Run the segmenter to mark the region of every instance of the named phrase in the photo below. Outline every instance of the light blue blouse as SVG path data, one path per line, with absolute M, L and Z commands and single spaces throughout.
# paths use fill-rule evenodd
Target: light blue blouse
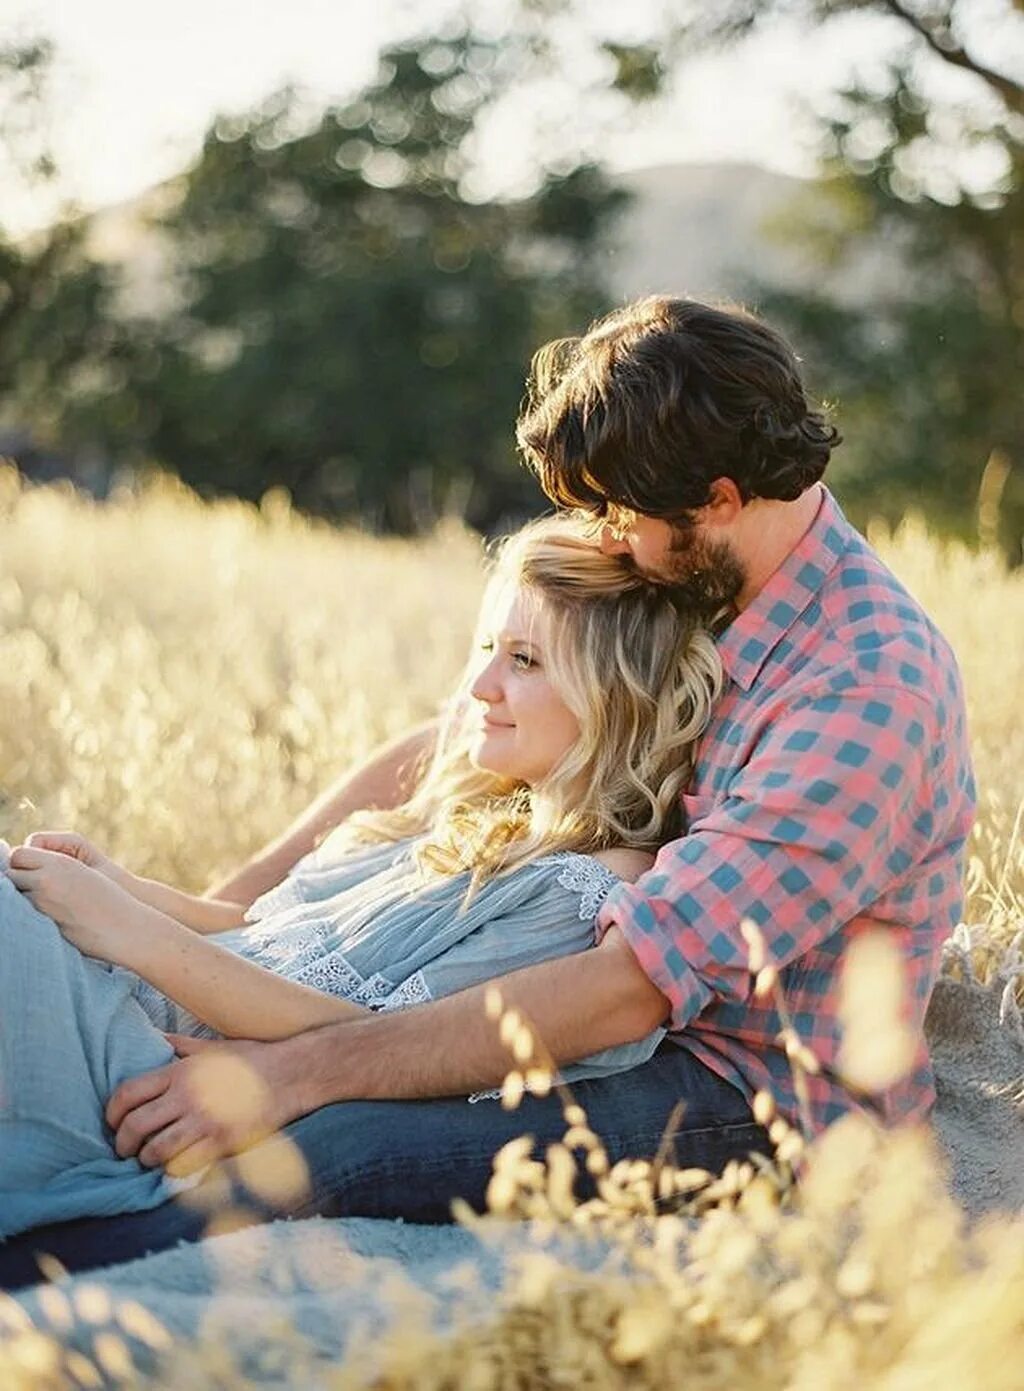
M 528 965 L 585 950 L 594 944 L 595 917 L 617 877 L 592 855 L 555 853 L 483 884 L 466 906 L 467 875 L 423 881 L 414 860 L 414 840 L 340 852 L 327 841 L 296 864 L 285 880 L 251 904 L 243 926 L 217 935 L 217 942 L 285 977 L 377 1010 L 399 1009 L 429 1001 Z M 162 1173 L 116 1157 L 103 1116 L 105 1101 L 122 1080 L 170 1061 L 171 1051 L 162 1031 L 212 1037 L 214 1031 L 134 974 L 85 957 L 0 873 L 0 1152 L 0 1238 L 51 1221 L 132 1211 L 158 1205 L 174 1190 Z M 566 1083 L 620 1071 L 648 1060 L 665 1034 L 659 1028 L 640 1042 L 598 1052 L 560 1071 Z M 477 1093 L 470 1102 L 497 1094 Z
M 594 856 L 569 852 L 551 854 L 482 885 L 465 905 L 469 874 L 425 881 L 414 860 L 416 839 L 337 852 L 326 842 L 298 862 L 282 882 L 254 902 L 245 914 L 246 925 L 217 935 L 218 943 L 282 976 L 374 1010 L 400 1009 L 439 998 L 536 962 L 575 954 L 593 945 L 596 915 L 607 893 L 621 880 Z M 665 1033 L 658 1029 L 642 1042 L 604 1050 L 562 1070 L 566 1082 L 623 1070 L 649 1058 Z M 135 994 L 153 1021 L 166 1031 L 213 1037 L 215 1032 L 140 980 Z

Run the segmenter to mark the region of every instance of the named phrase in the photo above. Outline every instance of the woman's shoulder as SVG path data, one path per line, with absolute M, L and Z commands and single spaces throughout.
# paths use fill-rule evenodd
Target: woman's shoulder
M 655 864 L 655 855 L 649 852 L 627 847 L 614 847 L 594 852 L 593 857 L 613 872 L 616 876 L 625 881 L 632 882 L 648 871 Z
M 624 881 L 631 882 L 645 872 L 654 862 L 654 855 L 624 847 L 596 852 L 561 851 L 540 858 L 522 867 L 528 875 L 534 875 L 535 891 L 542 896 L 550 895 L 553 908 L 557 908 L 567 892 L 578 901 L 578 917 L 589 922 L 595 918 L 606 896 Z

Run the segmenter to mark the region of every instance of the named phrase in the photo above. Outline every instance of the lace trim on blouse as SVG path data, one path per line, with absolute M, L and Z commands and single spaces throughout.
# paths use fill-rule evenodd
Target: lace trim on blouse
M 341 952 L 333 952 L 325 955 L 314 954 L 297 968 L 291 968 L 288 973 L 289 979 L 329 995 L 343 998 L 374 1011 L 398 1010 L 430 1001 L 432 996 L 421 971 L 417 971 L 397 985 L 379 971 L 367 978 L 362 976 Z
M 306 900 L 297 877 L 289 876 L 255 899 L 243 914 L 243 922 L 252 924 L 271 915 L 304 904 Z
M 578 916 L 583 921 L 595 919 L 607 894 L 621 882 L 620 878 L 604 864 L 592 856 L 575 852 L 564 852 L 551 858 L 563 861 L 564 866 L 557 876 L 557 883 L 580 896 Z
M 284 967 L 288 978 L 329 995 L 343 998 L 376 1011 L 397 1010 L 428 1002 L 433 998 L 420 970 L 397 984 L 379 971 L 364 978 L 341 952 L 324 951 L 324 941 L 331 929 L 330 922 L 306 923 L 291 930 L 276 931 L 272 925 L 249 933 L 250 958 L 279 973 Z M 546 858 L 561 866 L 555 878 L 561 887 L 579 896 L 578 916 L 581 921 L 593 921 L 609 891 L 620 882 L 619 877 L 592 856 L 576 852 L 560 852 Z M 286 881 L 265 898 L 274 897 L 273 912 L 304 901 L 297 883 Z M 501 1095 L 497 1093 L 480 1093 L 479 1100 L 485 1095 Z

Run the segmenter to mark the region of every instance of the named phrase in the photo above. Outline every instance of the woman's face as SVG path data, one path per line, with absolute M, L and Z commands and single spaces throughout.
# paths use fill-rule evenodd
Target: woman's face
M 575 742 L 580 732 L 579 722 L 548 679 L 545 649 L 547 630 L 543 607 L 534 597 L 513 586 L 507 586 L 488 598 L 479 634 L 480 664 L 470 689 L 477 706 L 478 724 L 474 730 L 470 756 L 477 767 L 534 786 L 541 782 Z

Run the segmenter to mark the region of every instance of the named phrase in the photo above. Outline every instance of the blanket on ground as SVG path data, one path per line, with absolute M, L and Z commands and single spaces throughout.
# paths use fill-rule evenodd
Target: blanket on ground
M 259 1387 L 318 1386 L 318 1373 L 362 1347 L 370 1352 L 397 1313 L 443 1329 L 453 1317 L 483 1317 L 528 1238 L 524 1228 L 504 1223 L 488 1236 L 458 1227 L 432 1227 L 364 1219 L 310 1220 L 254 1228 L 164 1252 L 95 1274 L 69 1278 L 22 1293 L 16 1302 L 37 1327 L 58 1330 L 63 1345 L 96 1357 L 97 1326 L 105 1323 L 126 1337 L 135 1366 L 156 1365 L 164 1338 L 191 1339 L 202 1331 L 206 1351 L 220 1347 L 225 1367 L 234 1366 Z M 971 1217 L 993 1210 L 1024 1211 L 1024 1029 L 1009 986 L 1021 967 L 1018 956 L 991 985 L 944 976 L 937 985 L 926 1023 L 939 1091 L 933 1126 L 950 1159 L 950 1189 Z M 556 1254 L 587 1270 L 618 1259 L 610 1246 L 568 1231 L 557 1237 Z M 188 1352 L 177 1344 L 168 1386 L 202 1384 Z M 111 1384 L 117 1384 L 117 1355 L 106 1345 Z M 166 1333 L 146 1321 L 149 1313 Z
M 357 1218 L 334 1220 L 314 1218 L 250 1228 L 25 1292 L 17 1299 L 36 1327 L 58 1336 L 64 1357 L 77 1351 L 106 1373 L 103 1383 L 112 1388 L 132 1384 L 132 1376 L 155 1374 L 162 1389 L 222 1385 L 319 1390 L 342 1359 L 367 1357 L 370 1368 L 391 1327 L 399 1327 L 408 1340 L 420 1328 L 438 1331 L 493 1316 L 497 1292 L 506 1287 L 519 1255 L 536 1254 L 536 1239 L 521 1222 L 493 1223 L 483 1236 L 457 1226 L 430 1226 Z M 549 1236 L 545 1249 L 577 1270 L 623 1269 L 623 1256 L 604 1241 L 568 1231 Z

